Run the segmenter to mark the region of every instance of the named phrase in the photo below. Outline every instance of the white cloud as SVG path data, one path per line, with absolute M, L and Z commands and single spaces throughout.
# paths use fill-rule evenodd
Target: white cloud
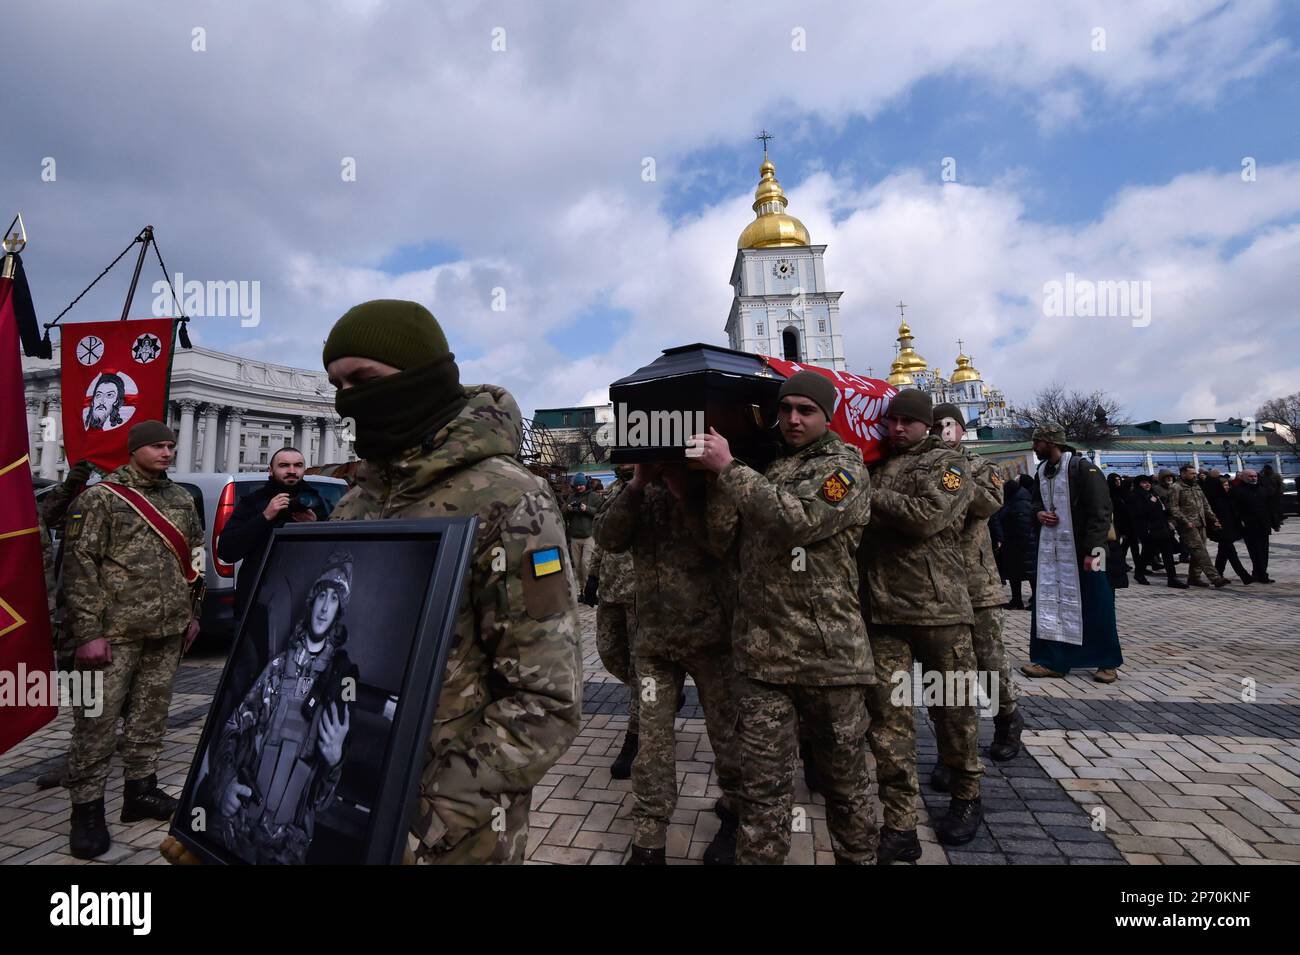
M 834 126 L 879 112 L 925 78 L 952 73 L 1023 98 L 1047 135 L 1077 120 L 1100 94 L 1111 109 L 1213 101 L 1228 84 L 1257 77 L 1291 47 L 1270 35 L 1278 4 L 1201 2 L 1005 3 L 997 8 L 921 1 L 885 10 L 845 3 L 801 9 L 785 4 L 442 4 L 331 2 L 261 4 L 255 12 L 222 4 L 89 6 L 54 2 L 6 10 L 12 99 L 0 169 L 34 236 L 27 258 L 43 318 L 52 316 L 147 221 L 155 224 L 170 266 L 191 278 L 261 279 L 263 327 L 194 323 L 196 342 L 311 365 L 333 317 L 367 296 L 407 296 L 426 302 L 445 322 L 468 379 L 494 379 L 514 389 L 524 407 L 572 403 L 654 357 L 661 346 L 722 338 L 735 238 L 750 216 L 748 195 L 723 196 L 676 225 L 661 211 L 665 194 L 698 173 L 687 156 L 746 139 L 764 122 L 810 140 L 812 115 Z M 856 365 L 887 366 L 898 297 L 911 301 L 922 352 L 947 366 L 961 334 L 989 376 L 1017 395 L 1053 377 L 1110 383 L 1133 405 L 1156 410 L 1187 402 L 1189 377 L 1209 375 L 1217 385 L 1195 398 L 1229 410 L 1295 372 L 1294 324 L 1283 311 L 1281 260 L 1294 251 L 1281 209 L 1293 209 L 1295 168 L 1265 167 L 1250 188 L 1202 172 L 1120 194 L 1096 222 L 1072 229 L 1027 220 L 1013 175 L 991 186 L 940 185 L 910 169 L 870 184 L 829 155 L 823 172 L 787 185 L 795 211 L 828 249 L 828 278 L 844 295 L 847 342 Z M 1104 328 L 1061 344 L 1037 310 L 1043 281 L 1066 272 L 1158 278 L 1158 317 L 1149 329 Z M 1232 303 L 1255 297 L 1251 319 L 1291 344 L 1262 349 L 1249 374 L 1203 358 L 1237 318 Z M 631 312 L 631 322 L 608 352 L 574 361 L 552 343 L 598 302 Z M 378 269 L 394 250 L 430 241 L 459 250 L 461 260 L 394 277 Z M 124 278 L 113 275 L 70 318 L 116 316 Z M 58 158 L 58 182 L 39 182 L 41 156 Z M 190 50 L 192 26 L 207 29 L 207 53 Z M 356 158 L 357 182 L 341 181 L 342 157 Z M 507 52 L 491 52 L 492 29 L 506 28 Z M 656 158 L 658 181 L 642 181 L 642 157 Z M 1107 29 L 1106 52 L 1089 48 L 1095 26 Z M 791 50 L 792 28 L 806 30 L 807 53 Z M 506 290 L 507 310 L 492 310 L 495 288 Z M 1029 307 L 1007 308 L 1003 297 L 1028 299 Z

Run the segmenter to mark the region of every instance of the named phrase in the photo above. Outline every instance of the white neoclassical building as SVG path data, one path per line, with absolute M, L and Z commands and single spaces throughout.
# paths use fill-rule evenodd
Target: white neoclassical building
M 177 471 L 224 472 L 266 471 L 271 453 L 287 445 L 299 448 L 310 465 L 341 463 L 354 458 L 349 442 L 342 440 L 340 420 L 334 408 L 334 390 L 323 372 L 279 365 L 199 347 L 185 349 L 177 346 L 174 356 L 166 422 L 178 435 Z M 22 358 L 31 468 L 43 478 L 60 478 L 69 467 L 63 453 L 58 357 L 52 360 Z

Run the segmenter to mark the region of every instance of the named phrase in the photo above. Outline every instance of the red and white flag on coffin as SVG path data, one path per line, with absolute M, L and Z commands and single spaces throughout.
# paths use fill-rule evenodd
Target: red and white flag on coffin
M 830 379 L 836 389 L 836 402 L 830 426 L 842 439 L 858 448 L 868 465 L 883 456 L 880 444 L 885 435 L 883 417 L 890 400 L 897 392 L 896 388 L 884 381 L 798 362 L 794 362 L 769 356 L 759 356 L 776 372 L 787 378 L 801 371 L 811 371 Z
M 68 324 L 61 326 L 61 355 L 62 417 L 66 460 L 71 463 L 86 460 L 108 472 L 128 461 L 127 436 L 132 424 L 152 419 L 164 420 L 173 350 L 175 320 L 169 318 Z

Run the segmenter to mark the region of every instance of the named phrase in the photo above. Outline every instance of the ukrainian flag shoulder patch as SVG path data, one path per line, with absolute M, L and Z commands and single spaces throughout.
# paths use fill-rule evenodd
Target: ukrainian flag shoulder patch
M 535 579 L 543 578 L 562 571 L 561 551 L 559 547 L 550 547 L 533 551 L 529 555 L 531 562 L 532 574 Z

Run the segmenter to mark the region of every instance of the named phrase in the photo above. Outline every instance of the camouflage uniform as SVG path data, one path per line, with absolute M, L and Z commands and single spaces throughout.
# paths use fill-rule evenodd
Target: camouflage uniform
M 595 536 L 599 547 L 612 554 L 632 552 L 636 626 L 633 665 L 640 695 L 639 748 L 633 765 L 635 846 L 648 849 L 663 848 L 677 796 L 676 757 L 674 723 L 686 675 L 692 677 L 699 692 L 725 810 L 735 814 L 740 778 L 735 738 L 736 712 L 732 691 L 734 675 L 729 636 L 717 587 L 718 559 L 707 549 L 704 490 L 682 503 L 661 484 L 649 484 L 639 492 L 625 486 L 596 517 Z
M 48 530 L 60 534 L 62 540 L 58 553 L 53 553 L 52 574 L 54 585 L 50 591 L 53 641 L 57 660 L 61 669 L 70 669 L 75 665 L 73 659 L 77 646 L 67 622 L 64 594 L 59 585 L 63 553 L 66 549 L 65 518 L 72 503 L 85 487 L 85 482 L 68 479 L 52 487 L 42 498 L 40 505 L 40 514 Z
M 408 845 L 416 861 L 434 863 L 521 862 L 525 851 L 532 787 L 564 753 L 580 728 L 582 669 L 580 639 L 562 516 L 550 487 L 520 464 L 521 416 L 515 400 L 501 387 L 467 386 L 468 402 L 456 418 L 422 443 L 390 461 L 362 461 L 355 484 L 334 509 L 331 520 L 404 519 L 477 515 L 480 522 L 431 735 Z M 535 574 L 532 555 L 554 549 L 564 555 L 559 572 Z
M 589 490 L 580 494 L 572 494 L 563 509 L 563 513 L 571 558 L 577 587 L 580 591 L 591 571 L 591 558 L 594 545 L 593 530 L 594 520 L 602 505 L 602 498 L 596 492 Z M 586 511 L 575 509 L 585 505 Z
M 870 742 L 877 761 L 880 796 L 887 827 L 907 832 L 916 828 L 915 802 L 918 796 L 914 712 L 911 699 L 913 659 L 920 660 L 925 670 L 942 674 L 975 672 L 976 664 L 971 635 L 973 616 L 961 546 L 963 519 L 971 502 L 973 486 L 966 457 L 931 434 L 910 448 L 893 454 L 873 469 L 872 517 L 858 556 L 871 593 L 869 640 L 881 680 L 868 695 L 871 714 Z M 974 705 L 956 706 L 945 691 L 943 705 L 935 708 L 935 729 L 942 761 L 952 770 L 952 797 L 975 800 L 979 795 L 978 717 Z M 901 690 L 905 695 L 900 706 L 894 698 Z
M 1219 582 L 1225 578 L 1216 570 L 1208 552 L 1205 533 L 1206 527 L 1214 524 L 1216 519 L 1203 491 L 1194 481 L 1189 484 L 1180 477 L 1173 484 L 1169 500 L 1170 512 L 1178 529 L 1184 545 L 1190 553 L 1188 583 L 1199 582 L 1202 571 L 1212 582 Z
M 175 554 L 128 503 L 100 484 L 78 495 L 65 520 L 64 590 L 67 608 L 66 624 L 77 647 L 103 637 L 109 641 L 113 658 L 104 670 L 103 712 L 93 717 L 77 709 L 70 748 L 68 786 L 73 804 L 89 803 L 103 797 L 116 740 L 116 719 L 124 715 L 124 736 L 121 753 L 127 780 L 140 780 L 153 776 L 162 746 L 175 672 L 179 664 L 185 632 L 192 617 L 191 592 Z M 148 478 L 128 464 L 109 474 L 103 481 L 130 487 L 145 497 L 183 534 L 192 550 L 203 545 L 203 529 L 190 494 L 165 477 Z
M 827 801 L 827 821 L 838 859 L 855 863 L 874 863 L 877 837 L 866 758 L 864 687 L 874 682 L 874 668 L 858 600 L 855 552 L 870 514 L 869 479 L 859 453 L 831 431 L 823 437 L 776 460 L 762 475 L 737 460 L 722 471 L 709 521 L 720 538 L 729 522 L 739 535 L 739 579 L 743 599 L 736 600 L 732 636 L 736 665 L 744 801 L 737 844 L 736 863 L 782 863 L 789 851 L 793 805 L 793 773 L 800 731 L 809 742 Z
M 633 663 L 636 625 L 632 554 L 630 550 L 623 553 L 608 552 L 597 543 L 592 555 L 592 573 L 599 579 L 599 602 L 596 615 L 596 637 L 598 654 L 606 670 L 629 687 L 628 720 L 627 734 L 639 734 L 638 712 L 640 699 Z M 612 501 L 625 486 L 621 479 L 613 485 L 605 502 Z
M 1007 716 L 1017 708 L 1008 657 L 1003 644 L 1001 614 L 1005 594 L 993 550 L 987 520 L 1002 507 L 1003 482 L 995 468 L 979 455 L 963 450 L 969 468 L 972 496 L 961 531 L 961 544 L 969 594 L 974 613 L 973 647 L 978 669 L 984 674 L 998 674 L 997 702 L 999 714 Z M 933 708 L 930 715 L 937 719 Z

